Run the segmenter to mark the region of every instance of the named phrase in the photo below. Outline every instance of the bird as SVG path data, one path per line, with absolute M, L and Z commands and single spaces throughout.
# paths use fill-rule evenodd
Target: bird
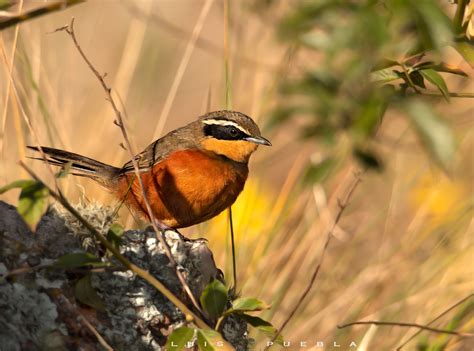
M 240 112 L 227 110 L 208 112 L 188 124 L 172 131 L 153 142 L 135 157 L 146 195 L 154 217 L 163 225 L 175 229 L 188 227 L 211 219 L 233 204 L 243 189 L 249 173 L 248 165 L 250 157 L 256 150 L 259 145 L 271 146 L 271 142 L 262 136 L 259 128 L 252 118 Z M 28 146 L 29 149 L 40 152 L 41 156 L 31 158 L 64 168 L 69 167 L 72 175 L 87 177 L 97 182 L 108 190 L 147 220 L 151 220 L 147 210 L 142 191 L 131 159 L 120 168 L 71 152 L 49 147 Z

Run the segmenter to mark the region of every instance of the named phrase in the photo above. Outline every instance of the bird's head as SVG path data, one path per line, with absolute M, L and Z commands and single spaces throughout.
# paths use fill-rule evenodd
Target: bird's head
M 253 152 L 257 149 L 258 145 L 264 145 L 271 146 L 271 142 L 261 136 L 260 130 L 254 121 L 246 115 L 239 112 L 224 110 L 220 111 L 211 112 L 199 118 L 200 126 L 202 129 L 201 147 L 206 150 L 228 158 L 238 162 L 247 162 Z

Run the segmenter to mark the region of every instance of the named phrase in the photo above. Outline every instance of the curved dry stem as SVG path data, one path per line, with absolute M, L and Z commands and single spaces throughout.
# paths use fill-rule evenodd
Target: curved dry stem
M 180 271 L 176 262 L 172 254 L 169 246 L 163 237 L 162 232 L 169 228 L 160 223 L 155 217 L 151 208 L 145 189 L 138 164 L 135 157 L 136 153 L 133 149 L 126 129 L 122 118 L 122 114 L 111 94 L 111 89 L 104 80 L 105 76 L 100 74 L 85 54 L 78 42 L 74 30 L 74 19 L 73 17 L 69 25 L 56 29 L 56 31 L 65 31 L 71 38 L 79 53 L 87 65 L 99 81 L 114 112 L 116 117 L 113 123 L 120 128 L 125 142 L 125 147 L 130 154 L 136 177 L 142 192 L 143 198 L 149 218 L 160 242 L 164 248 L 169 260 L 174 268 L 178 278 L 191 301 L 196 309 L 202 314 L 202 310 Z M 185 314 L 192 315 L 195 320 L 201 319 L 189 310 Z M 144 271 L 148 276 L 152 277 L 148 272 Z M 185 311 L 177 305 L 183 312 Z M 201 320 L 202 323 L 206 324 Z

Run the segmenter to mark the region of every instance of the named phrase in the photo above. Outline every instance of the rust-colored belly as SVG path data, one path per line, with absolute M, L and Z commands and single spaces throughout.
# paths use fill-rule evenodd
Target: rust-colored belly
M 215 216 L 234 203 L 244 186 L 248 173 L 247 165 L 212 156 L 199 150 L 185 150 L 175 152 L 159 163 L 154 166 L 152 170 L 142 173 L 142 177 L 146 192 L 155 217 L 166 225 L 175 228 L 187 227 L 207 220 Z M 147 216 L 146 210 L 138 180 L 130 173 L 120 179 L 117 195 L 142 214 Z

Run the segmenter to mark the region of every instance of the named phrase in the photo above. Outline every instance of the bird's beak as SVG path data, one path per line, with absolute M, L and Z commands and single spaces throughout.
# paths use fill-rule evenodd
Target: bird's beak
M 246 137 L 244 140 L 258 144 L 269 146 L 271 146 L 272 145 L 270 141 L 263 137 L 259 136 L 249 136 L 251 137 Z

